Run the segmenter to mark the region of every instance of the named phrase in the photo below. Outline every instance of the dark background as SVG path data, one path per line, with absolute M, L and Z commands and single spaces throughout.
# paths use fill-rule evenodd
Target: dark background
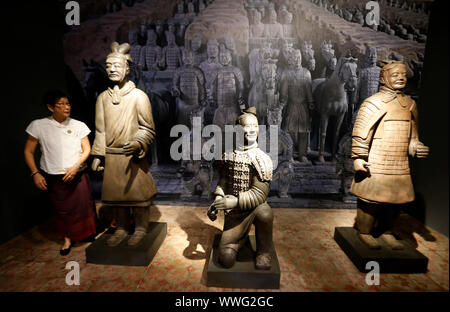
M 30 172 L 23 159 L 23 149 L 26 138 L 25 128 L 33 120 L 50 114 L 41 102 L 42 95 L 47 89 L 56 88 L 67 90 L 62 44 L 62 37 L 65 26 L 64 16 L 59 13 L 64 10 L 65 1 L 18 1 L 19 4 L 2 8 L 2 32 L 3 64 L 7 64 L 2 81 L 7 98 L 2 98 L 2 127 L 3 137 L 1 150 L 2 178 L 0 220 L 0 244 L 8 240 L 48 218 L 51 212 L 46 202 L 45 195 L 34 186 L 29 176 Z M 414 160 L 412 173 L 416 191 L 417 201 L 408 212 L 429 226 L 448 236 L 449 221 L 448 166 L 448 118 L 448 77 L 449 73 L 448 64 L 448 19 L 445 1 L 436 1 L 431 15 L 420 99 L 418 103 L 420 120 L 419 134 L 422 141 L 431 148 L 431 154 L 427 160 Z M 72 102 L 73 106 L 72 118 L 83 120 L 77 111 L 76 103 Z

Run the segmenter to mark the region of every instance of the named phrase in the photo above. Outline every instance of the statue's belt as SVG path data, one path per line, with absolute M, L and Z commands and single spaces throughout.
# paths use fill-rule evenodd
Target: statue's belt
M 105 152 L 108 154 L 125 154 L 123 148 L 121 147 L 105 147 Z

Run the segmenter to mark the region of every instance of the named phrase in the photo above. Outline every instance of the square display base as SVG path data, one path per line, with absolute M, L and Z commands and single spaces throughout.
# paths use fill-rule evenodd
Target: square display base
M 250 235 L 248 240 L 238 253 L 236 261 L 233 267 L 228 269 L 222 267 L 218 261 L 218 247 L 220 240 L 221 234 L 216 234 L 214 238 L 213 247 L 210 257 L 207 272 L 207 286 L 213 287 L 236 288 L 269 289 L 279 289 L 280 285 L 280 268 L 276 253 L 275 248 L 272 248 L 272 264 L 270 270 L 257 270 L 255 266 L 256 241 L 254 235 Z
M 91 244 L 86 250 L 86 263 L 113 265 L 136 266 L 148 266 L 157 252 L 164 240 L 167 234 L 167 223 L 153 222 L 149 222 L 148 232 L 138 245 L 134 246 L 128 246 L 127 242 L 132 235 L 128 235 L 118 246 L 111 247 L 106 244 L 107 239 L 113 234 L 104 234 Z
M 359 237 L 356 229 L 352 227 L 335 227 L 334 238 L 337 243 L 361 273 L 362 272 L 366 273 L 373 268 L 366 269 L 366 264 L 370 261 L 375 261 L 379 263 L 380 273 L 427 273 L 428 259 L 421 253 L 406 243 L 401 241 L 404 246 L 404 250 L 394 250 L 387 245 L 382 238 L 376 238 L 382 249 L 370 249 Z

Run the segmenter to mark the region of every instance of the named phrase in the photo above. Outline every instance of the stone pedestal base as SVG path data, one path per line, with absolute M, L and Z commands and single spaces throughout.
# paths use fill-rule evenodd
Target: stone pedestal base
M 105 243 L 112 234 L 104 234 L 91 244 L 86 250 L 86 262 L 96 264 L 118 265 L 133 266 L 148 266 L 157 252 L 164 240 L 167 234 L 167 223 L 154 222 L 150 222 L 147 235 L 143 238 L 139 244 L 135 246 L 128 246 L 128 241 L 131 235 L 128 235 L 118 246 L 112 247 L 109 246 Z
M 236 262 L 232 268 L 227 269 L 222 267 L 218 261 L 218 247 L 220 240 L 221 234 L 216 234 L 214 238 L 213 248 L 211 254 L 207 270 L 207 286 L 214 287 L 237 288 L 268 289 L 279 289 L 280 285 L 280 270 L 275 248 L 273 248 L 272 257 L 272 265 L 270 270 L 257 270 L 255 267 L 255 257 L 256 243 L 254 235 L 250 235 L 248 240 L 238 253 Z
M 393 250 L 380 238 L 376 238 L 382 249 L 369 249 L 359 237 L 356 229 L 349 227 L 335 227 L 334 239 L 358 269 L 360 271 L 366 273 L 372 270 L 372 268 L 366 269 L 366 264 L 371 261 L 375 261 L 379 263 L 380 273 L 427 273 L 428 258 L 406 243 L 401 241 L 404 246 L 404 250 Z

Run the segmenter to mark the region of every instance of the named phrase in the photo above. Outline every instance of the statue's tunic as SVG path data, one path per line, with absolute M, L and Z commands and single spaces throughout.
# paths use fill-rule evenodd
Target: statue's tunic
M 157 189 L 149 169 L 148 162 L 145 157 L 149 147 L 155 137 L 155 128 L 149 99 L 144 92 L 136 88 L 133 82 L 129 81 L 118 92 L 110 88 L 100 94 L 96 103 L 96 132 L 91 154 L 105 157 L 105 166 L 102 193 L 102 201 L 106 204 L 124 206 L 148 206 L 156 193 Z M 122 146 L 131 141 L 137 141 L 142 146 L 139 155 L 124 155 Z
M 158 70 L 158 64 L 161 63 L 162 54 L 162 50 L 161 47 L 157 46 L 152 46 L 148 45 L 142 48 L 143 52 L 141 57 L 141 61 L 145 61 L 145 65 L 148 71 Z M 144 67 L 144 64 L 141 64 L 142 67 Z
M 244 243 L 256 215 L 261 212 L 271 209 L 266 201 L 269 191 L 270 181 L 272 180 L 273 168 L 272 161 L 270 157 L 257 147 L 248 150 L 228 152 L 223 155 L 221 172 L 219 181 L 214 194 L 222 196 L 231 195 L 237 197 L 238 201 L 237 207 L 231 210 L 225 217 L 224 227 L 220 243 L 220 247 L 228 247 L 233 249 L 237 252 Z
M 352 159 L 361 158 L 369 162 L 370 175 L 358 171 L 352 182 L 351 189 L 352 193 L 363 200 L 374 202 L 400 204 L 414 201 L 414 192 L 410 172 L 408 155 L 414 156 L 415 146 L 418 142 L 417 127 L 417 108 L 414 100 L 400 92 L 393 91 L 385 87 L 381 87 L 379 92 L 368 98 L 362 103 L 357 115 L 352 135 Z
M 288 69 L 283 72 L 281 80 L 280 95 L 281 101 L 286 103 L 285 114 L 282 125 L 283 130 L 291 133 L 296 132 L 304 133 L 310 131 L 309 106 L 313 101 L 311 82 L 311 76 L 309 72 L 306 68 L 302 68 L 299 70 Z
M 179 86 L 180 93 L 180 97 L 177 103 L 177 120 L 179 124 L 190 125 L 190 115 L 191 111 L 198 108 L 201 101 L 205 99 L 204 80 L 202 71 L 196 67 L 184 65 L 177 69 L 174 76 L 173 81 L 173 86 Z

